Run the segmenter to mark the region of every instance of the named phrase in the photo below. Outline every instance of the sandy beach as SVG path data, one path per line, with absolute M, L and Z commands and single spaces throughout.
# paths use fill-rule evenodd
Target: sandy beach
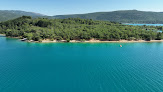
M 104 41 L 93 39 L 89 40 L 82 41 L 78 40 L 70 40 L 70 43 L 135 43 L 148 42 L 163 42 L 163 40 L 153 40 L 149 41 L 141 40 L 130 40 L 132 41 L 126 40 L 112 41 Z M 68 42 L 65 40 L 61 40 L 59 41 L 55 40 L 51 41 L 50 39 L 45 39 L 40 42 L 31 40 L 32 41 L 26 40 L 26 42 L 32 42 L 45 43 L 51 43 L 64 42 Z M 5 34 L 0 34 L 1 36 L 5 36 Z M 17 37 L 12 37 L 10 38 L 15 38 L 20 39 Z M 20 40 L 22 40 L 21 38 Z
M 2 36 L 7 36 L 4 34 L 0 34 Z
M 153 40 L 149 41 L 141 40 L 135 41 L 137 40 L 132 40 L 130 41 L 126 40 L 112 41 L 104 41 L 92 39 L 90 40 L 83 41 L 75 40 L 70 40 L 70 43 L 83 43 L 81 42 L 86 43 L 130 43 L 143 42 L 163 42 L 163 40 Z M 57 41 L 57 40 L 52 41 L 48 39 L 44 40 L 42 40 L 42 43 L 51 43 L 62 42 L 66 42 L 66 40 Z

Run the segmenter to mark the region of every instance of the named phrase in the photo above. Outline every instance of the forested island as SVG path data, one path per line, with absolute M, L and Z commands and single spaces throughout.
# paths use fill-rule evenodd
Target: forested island
M 23 16 L 16 19 L 15 19 L 0 23 L 0 34 L 4 34 L 8 37 L 17 37 L 21 39 L 25 39 L 28 41 L 32 41 L 41 42 L 44 40 L 48 40 L 52 41 L 57 40 L 55 41 L 60 41 L 65 40 L 63 41 L 69 42 L 72 40 L 80 41 L 81 42 L 88 41 L 92 39 L 94 39 L 102 41 L 112 41 L 127 40 L 131 41 L 132 40 L 138 41 L 139 40 L 143 40 L 147 41 L 154 40 L 162 40 L 163 36 L 162 32 L 159 31 L 163 29 L 163 27 L 161 26 L 138 26 L 124 25 L 120 23 L 115 22 L 103 21 L 95 21 L 91 19 L 70 18 L 64 19 L 53 19 L 41 18 L 37 18 L 33 19 L 32 17 L 28 16 Z

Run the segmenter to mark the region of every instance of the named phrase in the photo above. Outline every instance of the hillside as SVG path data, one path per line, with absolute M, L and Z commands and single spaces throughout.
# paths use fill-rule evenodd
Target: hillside
M 5 21 L 13 19 L 20 17 L 24 15 L 28 16 L 37 17 L 46 16 L 38 13 L 29 12 L 14 10 L 0 10 L 0 22 L 3 21 Z
M 111 21 L 123 23 L 150 23 L 148 24 L 152 23 L 150 24 L 157 23 L 163 23 L 163 13 L 161 12 L 148 12 L 144 11 L 130 10 L 121 10 L 121 11 L 105 12 L 98 12 L 94 13 L 82 14 L 66 15 L 62 15 L 54 16 L 54 18 L 58 18 L 62 19 L 67 18 L 75 18 L 90 19 L 96 20 Z
M 100 12 L 84 14 L 65 15 L 49 16 L 44 15 L 37 13 L 21 11 L 9 10 L 0 10 L 0 22 L 8 20 L 13 19 L 20 17 L 24 15 L 26 16 L 30 16 L 34 18 L 42 17 L 52 19 L 57 19 L 74 18 L 89 19 L 98 20 L 107 21 L 111 21 L 123 23 L 139 23 L 156 24 L 163 24 L 163 12 L 149 12 L 145 11 L 129 10 L 125 10 L 109 12 Z

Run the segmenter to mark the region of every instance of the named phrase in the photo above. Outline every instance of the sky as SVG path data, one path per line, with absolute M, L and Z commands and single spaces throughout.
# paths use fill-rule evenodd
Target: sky
M 0 0 L 0 10 L 20 10 L 24 11 L 40 13 L 46 15 L 51 15 L 49 16 L 56 15 L 74 14 L 79 14 L 95 12 L 104 12 L 120 10 L 132 10 L 134 9 L 144 11 L 154 11 L 158 12 L 163 11 L 163 0 Z

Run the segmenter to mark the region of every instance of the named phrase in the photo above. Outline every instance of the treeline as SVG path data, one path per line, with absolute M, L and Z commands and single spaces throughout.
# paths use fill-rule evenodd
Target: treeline
M 155 27 L 156 26 L 135 26 L 123 25 L 119 23 L 114 22 L 102 21 L 94 21 L 90 19 L 71 18 L 65 19 L 51 19 L 41 18 L 33 19 L 29 16 L 22 16 L 22 17 L 4 22 L 0 23 L 0 33 L 5 34 L 7 35 L 5 36 L 15 37 L 26 38 L 29 40 L 40 41 L 44 39 L 57 40 L 68 40 L 66 41 L 75 40 L 80 40 L 84 41 L 85 40 L 89 40 L 93 38 L 100 40 L 115 41 L 123 39 L 128 40 L 138 40 L 142 39 L 143 40 L 149 40 L 147 41 L 154 40 L 161 40 L 162 38 L 162 32 L 158 32 L 158 31 L 163 29 L 163 27 L 159 26 Z

